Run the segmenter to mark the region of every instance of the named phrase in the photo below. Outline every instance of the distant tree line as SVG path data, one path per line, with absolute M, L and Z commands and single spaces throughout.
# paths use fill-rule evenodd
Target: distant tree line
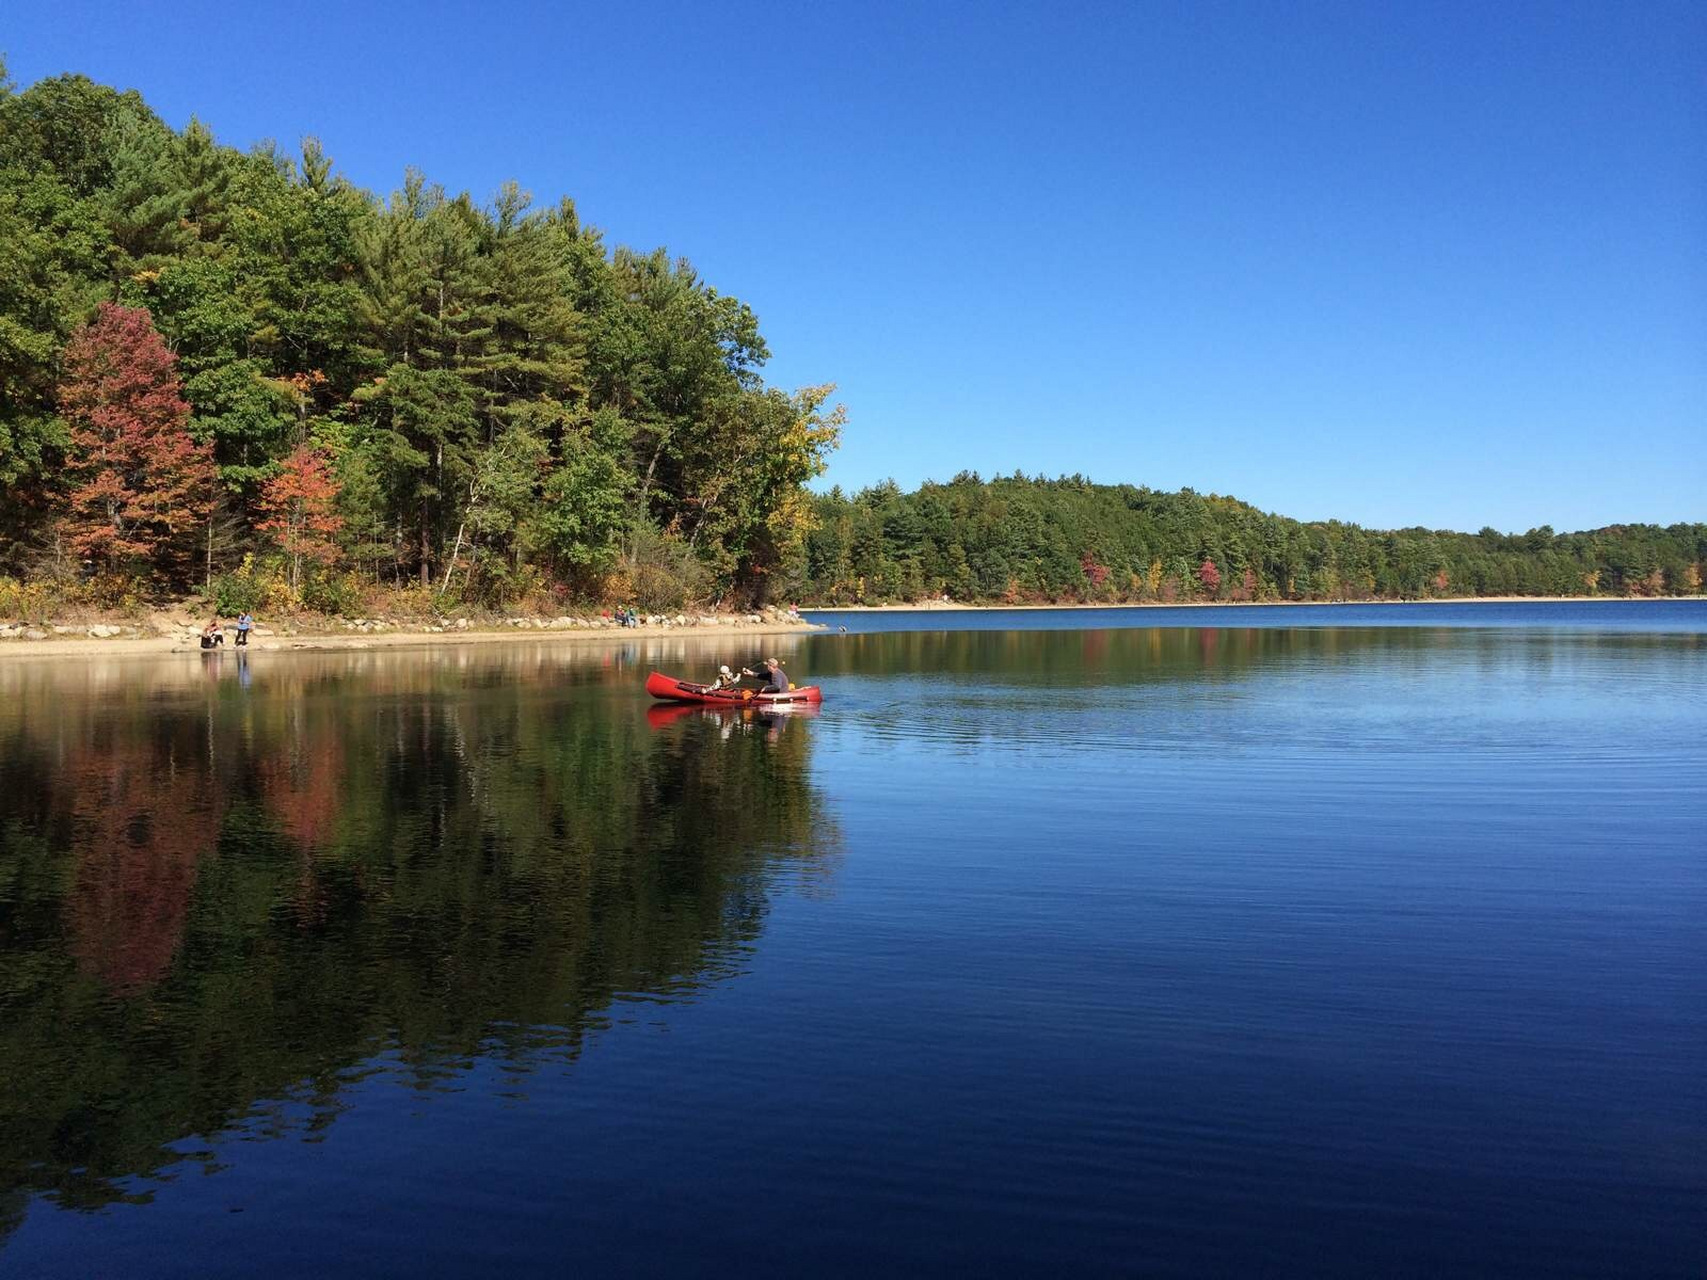
M 413 172 L 384 200 L 350 186 L 312 139 L 291 155 L 269 144 L 246 153 L 220 145 L 200 122 L 172 130 L 139 98 L 68 74 L 16 92 L 0 71 L 0 573 L 92 583 L 110 592 L 179 590 L 221 578 L 333 606 L 352 579 L 406 586 L 427 596 L 500 600 L 552 588 L 586 595 L 761 594 L 781 565 L 799 562 L 810 509 L 803 483 L 820 472 L 842 422 L 825 386 L 785 393 L 760 377 L 769 353 L 752 310 L 662 251 L 612 250 L 569 201 L 539 210 L 513 185 L 487 203 L 448 193 Z
M 926 484 L 907 494 L 889 482 L 849 496 L 837 488 L 814 500 L 814 525 L 807 537 L 803 598 L 829 603 L 908 601 L 937 597 L 986 602 L 1128 602 L 1411 599 L 1449 596 L 1698 594 L 1707 557 L 1707 524 L 1629 525 L 1561 535 L 1546 526 L 1510 537 L 1486 528 L 1476 535 L 1415 528 L 1380 532 L 1336 521 L 1306 523 L 1267 513 L 1230 497 L 1093 483 L 1079 476 L 1049 480 L 1018 475 L 990 480 L 964 473 L 947 484 Z

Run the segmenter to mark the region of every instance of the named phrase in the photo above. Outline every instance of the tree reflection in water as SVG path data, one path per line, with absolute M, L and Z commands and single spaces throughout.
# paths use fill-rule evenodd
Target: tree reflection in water
M 679 1000 L 738 972 L 780 882 L 827 874 L 838 836 L 810 779 L 811 724 L 649 716 L 637 690 L 640 653 L 585 655 L 544 648 L 486 653 L 279 655 L 239 670 L 226 654 L 186 666 L 136 663 L 16 675 L 0 705 L 0 1051 L 8 1079 L 0 1098 L 0 1232 L 35 1192 L 79 1208 L 148 1194 L 145 1177 L 184 1159 L 183 1140 L 258 1121 L 259 1133 L 329 1124 L 353 1070 L 381 1056 L 419 1087 L 480 1056 L 519 1072 L 576 1054 L 619 992 Z

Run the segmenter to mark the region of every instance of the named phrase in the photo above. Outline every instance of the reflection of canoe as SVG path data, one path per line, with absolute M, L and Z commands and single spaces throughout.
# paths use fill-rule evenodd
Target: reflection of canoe
M 651 728 L 658 729 L 690 719 L 703 719 L 715 722 L 738 721 L 768 725 L 778 723 L 783 719 L 811 718 L 819 713 L 819 703 L 790 703 L 766 705 L 717 706 L 676 702 L 654 704 L 646 708 L 646 718 Z
M 775 693 L 759 692 L 748 689 L 714 690 L 707 685 L 683 681 L 653 671 L 647 678 L 646 689 L 653 697 L 668 701 L 734 709 L 816 704 L 822 700 L 821 689 L 813 686 Z
M 668 705 L 657 704 L 646 707 L 646 717 L 649 725 L 656 730 L 684 719 L 701 715 L 703 710 L 700 706 L 676 703 Z

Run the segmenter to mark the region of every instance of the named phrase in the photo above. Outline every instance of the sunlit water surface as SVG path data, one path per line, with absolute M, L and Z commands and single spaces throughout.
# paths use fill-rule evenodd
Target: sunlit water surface
M 1053 614 L 1002 631 L 909 631 L 596 650 L 571 645 L 0 664 L 0 1274 L 26 1276 L 970 1273 L 1699 1275 L 1707 1241 L 1707 606 L 1632 605 L 1594 625 L 1504 616 L 1496 627 L 1228 623 L 1059 630 Z M 821 715 L 748 721 L 650 711 L 638 686 L 649 667 L 686 672 L 758 657 L 760 645 L 827 689 Z

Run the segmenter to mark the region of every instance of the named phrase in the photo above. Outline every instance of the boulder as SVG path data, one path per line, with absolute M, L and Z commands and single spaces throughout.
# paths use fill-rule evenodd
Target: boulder
M 37 628 L 25 628 L 22 633 L 22 638 L 26 640 L 38 641 L 47 639 L 49 634 Z

